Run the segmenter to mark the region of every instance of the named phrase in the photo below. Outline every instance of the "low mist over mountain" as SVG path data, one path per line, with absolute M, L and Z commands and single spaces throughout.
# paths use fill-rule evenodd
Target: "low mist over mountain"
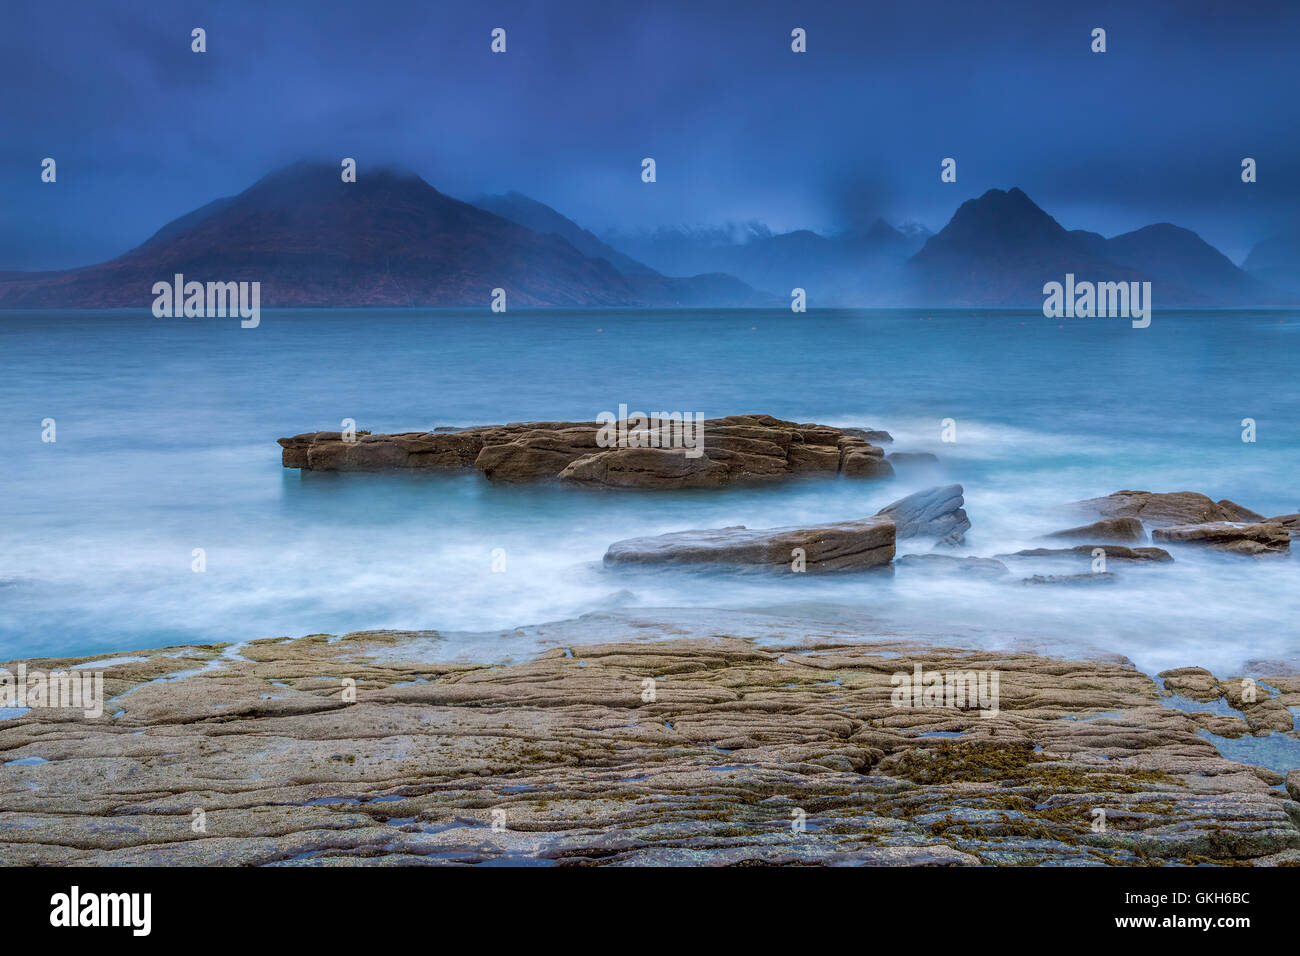
M 0 274 L 0 308 L 45 307 L 122 307 L 151 305 L 153 284 L 181 273 L 190 281 L 260 281 L 262 306 L 488 306 L 494 288 L 506 289 L 508 306 L 679 306 L 760 304 L 765 300 L 737 280 L 722 275 L 680 279 L 651 273 L 625 274 L 605 259 L 588 256 L 560 234 L 539 232 L 444 195 L 411 172 L 373 171 L 350 183 L 341 182 L 339 167 L 330 164 L 300 163 L 271 174 L 235 197 L 217 200 L 164 226 L 150 241 L 102 265 L 45 273 Z
M 1300 229 L 1275 236 L 1259 242 L 1253 247 L 1242 265 L 1243 270 L 1256 279 L 1292 293 L 1300 294 Z
M 138 248 L 101 265 L 54 272 L 0 274 L 0 308 L 149 306 L 154 284 L 179 274 L 198 282 L 261 282 L 261 306 L 488 306 L 494 289 L 505 289 L 509 307 L 739 307 L 783 304 L 795 288 L 805 289 L 809 306 L 1036 307 L 1043 303 L 1043 286 L 1072 272 L 1078 281 L 1111 282 L 1152 281 L 1155 300 L 1160 306 L 1248 306 L 1295 303 L 1298 281 L 1295 237 L 1260 242 L 1243 271 L 1193 232 L 1165 222 L 1107 239 L 1093 232 L 1067 230 L 1019 189 L 995 190 L 963 203 L 937 235 L 913 224 L 902 231 L 879 219 L 867 229 L 828 236 L 804 229 L 776 235 L 760 224 L 597 236 L 543 203 L 518 193 L 481 197 L 474 205 L 448 197 L 409 171 L 372 171 L 346 184 L 334 165 L 303 162 L 271 174 L 236 196 L 216 200 L 165 225 Z
M 728 273 L 765 292 L 787 298 L 794 287 L 807 289 L 812 305 L 824 306 L 898 305 L 905 259 L 920 249 L 929 232 L 912 224 L 906 234 L 878 218 L 867 230 L 827 236 L 805 229 L 775 235 L 759 223 L 727 227 L 663 229 L 637 234 L 607 233 L 604 239 L 657 269 L 677 273 L 685 269 Z
M 560 235 L 588 258 L 603 258 L 625 275 L 658 275 L 656 271 L 606 244 L 594 235 L 547 205 L 514 191 L 503 195 L 487 195 L 472 200 L 473 205 L 539 233 Z

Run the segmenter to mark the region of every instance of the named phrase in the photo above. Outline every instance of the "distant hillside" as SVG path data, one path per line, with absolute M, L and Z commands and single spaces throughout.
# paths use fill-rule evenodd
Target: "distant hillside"
M 753 287 L 777 296 L 788 297 L 794 287 L 806 288 L 812 305 L 882 305 L 897 299 L 904 261 L 919 248 L 930 233 L 912 224 L 906 234 L 879 219 L 866 230 L 827 236 L 806 229 L 777 234 L 755 224 L 732 228 L 663 229 L 637 234 L 609 233 L 605 239 L 662 271 L 715 271 L 734 275 Z
M 472 200 L 473 205 L 539 233 L 559 235 L 568 241 L 584 255 L 590 258 L 604 258 L 624 275 L 659 275 L 657 271 L 635 260 L 603 242 L 592 233 L 584 229 L 549 206 L 516 192 L 511 192 L 503 195 L 485 195 Z
M 1290 292 L 1300 294 L 1300 229 L 1263 240 L 1254 246 L 1242 265 L 1242 269 L 1254 278 Z
M 141 246 L 105 264 L 57 272 L 0 274 L 0 308 L 150 306 L 153 285 L 178 273 L 197 281 L 260 281 L 262 306 L 488 306 L 493 288 L 505 288 L 508 306 L 600 306 L 753 305 L 768 301 L 734 278 L 713 275 L 679 279 L 650 274 L 626 275 L 604 258 L 591 258 L 559 234 L 541 233 L 445 195 L 409 172 L 371 171 L 354 183 L 342 183 L 336 165 L 299 163 L 269 175 L 235 197 L 218 200 L 168 224 Z
M 995 189 L 962 204 L 947 225 L 906 264 L 906 297 L 915 304 L 966 306 L 1030 306 L 1042 303 L 1044 282 L 1061 280 L 1070 272 L 1080 281 L 1152 281 L 1154 302 L 1162 306 L 1239 306 L 1287 303 L 1291 297 L 1243 272 L 1195 233 L 1164 222 L 1109 239 L 1081 230 L 1067 231 L 1019 189 L 1004 191 Z
M 937 235 L 911 225 L 904 232 L 878 219 L 868 229 L 828 236 L 804 229 L 777 235 L 756 224 L 597 237 L 555 210 L 518 193 L 485 197 L 476 206 L 448 197 L 410 172 L 374 170 L 344 184 L 335 165 L 302 162 L 273 173 L 234 197 L 217 199 L 165 225 L 144 244 L 104 264 L 56 272 L 0 274 L 0 308 L 145 307 L 153 302 L 152 286 L 181 272 L 189 281 L 260 281 L 262 306 L 489 306 L 493 289 L 506 289 L 508 307 L 752 307 L 788 304 L 792 288 L 805 288 L 809 306 L 1041 306 L 1043 284 L 1073 273 L 1078 281 L 1152 281 L 1156 307 L 1295 305 L 1300 297 L 1281 288 L 1300 289 L 1294 235 L 1259 243 L 1241 270 L 1193 232 L 1165 222 L 1111 238 L 1080 230 L 1068 231 L 1019 189 L 993 190 L 962 204 Z

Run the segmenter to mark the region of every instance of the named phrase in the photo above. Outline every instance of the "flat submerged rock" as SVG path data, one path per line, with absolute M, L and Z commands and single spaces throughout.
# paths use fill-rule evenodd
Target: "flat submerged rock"
M 1230 678 L 1191 668 L 1168 674 L 1170 686 L 1223 700 L 1227 715 L 1171 706 L 1167 692 L 1123 659 L 1065 660 L 1022 653 L 925 646 L 902 641 L 844 641 L 842 628 L 812 624 L 766 628 L 752 615 L 718 613 L 709 630 L 732 637 L 674 639 L 673 614 L 641 611 L 626 623 L 649 641 L 567 644 L 564 637 L 619 630 L 604 618 L 546 625 L 560 645 L 532 660 L 494 666 L 441 661 L 427 649 L 443 640 L 437 633 L 367 632 L 26 662 L 47 671 L 100 660 L 110 701 L 104 718 L 40 709 L 0 722 L 0 860 L 4 864 L 306 865 L 517 862 L 591 865 L 776 863 L 949 865 L 1002 864 L 1296 863 L 1300 858 L 1300 805 L 1287 796 L 1284 774 L 1223 758 L 1202 732 L 1261 728 L 1296 737 L 1280 725 L 1300 699 L 1300 676 L 1259 672 L 1258 699 L 1245 702 Z M 996 710 L 927 704 L 923 695 L 899 697 L 900 683 L 921 674 L 998 676 Z M 356 702 L 344 700 L 343 680 L 355 681 Z M 1105 811 L 1105 832 L 1092 832 L 1098 809 Z

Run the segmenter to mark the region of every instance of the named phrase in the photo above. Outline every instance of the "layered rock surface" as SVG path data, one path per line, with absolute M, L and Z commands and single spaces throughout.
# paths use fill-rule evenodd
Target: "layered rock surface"
M 880 517 L 804 527 L 794 527 L 750 530 L 742 526 L 708 530 L 695 530 L 624 540 L 611 544 L 604 557 L 604 565 L 611 566 L 656 565 L 705 565 L 736 568 L 817 572 L 861 570 L 891 563 L 895 552 L 895 527 L 892 521 Z
M 1174 560 L 1167 550 L 1154 547 L 1131 548 L 1119 545 L 1081 545 L 1076 547 L 1052 549 L 1048 548 L 1025 549 L 1014 553 L 997 555 L 999 559 L 1013 558 L 1052 561 L 1091 561 L 1094 557 L 1093 551 L 1100 549 L 1107 561 L 1165 563 Z
M 1152 535 L 1153 541 L 1184 545 L 1197 545 L 1228 553 L 1256 557 L 1286 555 L 1290 548 L 1290 535 L 1286 527 L 1279 523 L 1266 522 L 1252 523 L 1235 523 L 1220 521 L 1201 524 L 1172 526 L 1153 530 Z
M 1097 522 L 1052 533 L 1043 537 L 1102 543 L 1117 543 L 1122 544 L 1143 542 L 1146 536 L 1142 522 L 1135 517 L 1116 517 L 1103 519 Z
M 476 469 L 493 481 L 516 482 L 556 479 L 568 482 L 618 487 L 655 488 L 713 487 L 735 483 L 777 481 L 800 475 L 836 475 L 871 478 L 894 474 L 882 450 L 863 435 L 888 437 L 887 433 L 790 422 L 763 415 L 740 415 L 703 421 L 702 448 L 684 447 L 680 421 L 637 427 L 638 423 L 620 423 L 627 445 L 602 447 L 599 422 L 531 422 L 457 430 L 377 435 L 362 431 L 346 442 L 340 432 L 315 432 L 280 439 L 283 467 L 317 471 L 377 471 L 401 469 Z M 685 445 L 695 445 L 694 435 L 686 435 Z
M 898 539 L 926 536 L 940 538 L 952 537 L 958 540 L 972 526 L 963 508 L 964 492 L 960 483 L 922 490 L 894 502 L 877 512 L 877 516 L 890 519 L 896 524 Z
M 1255 522 L 1264 520 L 1262 516 L 1227 499 L 1216 501 L 1205 495 L 1193 492 L 1156 493 L 1145 491 L 1123 490 L 1110 495 L 1074 503 L 1074 507 L 1109 517 L 1135 517 L 1148 527 L 1162 527 L 1224 521 L 1231 522 Z
M 1121 659 L 1078 661 L 890 642 L 846 643 L 830 629 L 772 641 L 693 637 L 585 646 L 562 644 L 532 660 L 499 666 L 445 662 L 437 633 L 374 632 L 168 649 L 102 658 L 111 703 L 102 719 L 38 710 L 0 723 L 0 862 L 7 864 L 143 864 L 302 865 L 517 862 L 594 865 L 755 863 L 1016 864 L 1287 863 L 1300 862 L 1300 806 L 1284 792 L 1284 774 L 1223 758 L 1200 731 L 1232 721 L 1250 735 L 1247 721 L 1169 707 L 1154 682 Z M 898 677 L 925 672 L 998 674 L 998 713 L 895 699 Z M 1262 674 L 1288 704 L 1300 703 L 1300 678 Z M 28 661 L 46 669 L 94 660 Z M 356 703 L 343 699 L 343 680 L 355 680 Z M 747 630 L 739 619 L 723 626 L 734 635 Z M 1098 810 L 1105 812 L 1105 832 L 1093 832 Z

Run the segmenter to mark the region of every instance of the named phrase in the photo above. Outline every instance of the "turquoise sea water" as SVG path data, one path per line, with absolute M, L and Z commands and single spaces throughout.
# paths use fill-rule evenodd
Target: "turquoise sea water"
M 6 441 L 0 465 L 0 659 L 386 627 L 482 633 L 629 606 L 767 609 L 862 622 L 862 634 L 1120 652 L 1147 668 L 1194 664 L 1229 670 L 1255 658 L 1296 660 L 1300 652 L 1298 560 L 1259 562 L 1180 553 L 1172 567 L 1125 569 L 1114 587 L 1066 589 L 938 578 L 916 572 L 835 578 L 612 573 L 599 565 L 606 546 L 619 538 L 699 527 L 765 527 L 866 516 L 910 491 L 949 480 L 964 484 L 972 523 L 967 552 L 989 555 L 1035 545 L 1036 535 L 1089 520 L 1058 510 L 1065 502 L 1124 489 L 1200 491 L 1272 515 L 1300 510 L 1300 312 L 1158 312 L 1145 331 L 1108 319 L 1046 320 L 1037 312 L 544 311 L 350 310 L 265 312 L 257 330 L 226 319 L 155 319 L 146 312 L 0 313 L 0 422 Z M 887 428 L 896 438 L 889 451 L 932 451 L 940 469 L 903 471 L 892 481 L 804 480 L 763 488 L 661 493 L 491 485 L 478 475 L 305 475 L 281 469 L 277 436 L 338 428 L 345 417 L 374 432 L 545 419 L 588 420 L 619 407 L 726 414 L 764 412 L 796 421 Z M 496 639 L 504 654 L 528 650 L 523 631 Z M 956 443 L 940 441 L 941 420 L 956 420 Z M 1244 418 L 1256 419 L 1258 441 L 1240 441 Z M 41 442 L 44 419 L 56 420 L 57 441 Z M 191 570 L 196 547 L 206 552 L 206 572 Z M 491 570 L 496 548 L 505 549 L 506 572 Z

